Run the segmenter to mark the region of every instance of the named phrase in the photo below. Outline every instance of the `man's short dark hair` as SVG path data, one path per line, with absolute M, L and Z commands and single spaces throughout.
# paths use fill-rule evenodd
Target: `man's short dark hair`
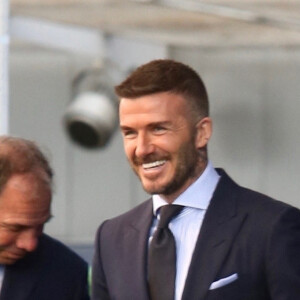
M 168 92 L 183 96 L 186 100 L 190 102 L 192 111 L 196 112 L 199 116 L 204 117 L 209 116 L 209 107 L 208 98 L 205 86 L 199 75 L 190 67 L 182 63 L 167 59 L 161 59 L 157 60 L 154 60 L 139 67 L 125 79 L 122 83 L 115 87 L 115 92 L 119 98 L 126 98 L 133 99 L 144 96 L 162 92 Z
M 10 177 L 16 174 L 34 173 L 39 175 L 40 179 L 44 181 L 51 187 L 52 184 L 53 172 L 46 157 L 45 156 L 34 142 L 21 138 L 14 137 L 8 136 L 0 136 L 0 193 L 1 193 Z

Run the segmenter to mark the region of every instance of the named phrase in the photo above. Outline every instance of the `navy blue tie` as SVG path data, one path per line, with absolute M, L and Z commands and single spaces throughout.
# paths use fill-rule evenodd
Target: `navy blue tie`
M 174 300 L 175 290 L 176 264 L 176 244 L 172 233 L 168 226 L 169 222 L 178 215 L 183 208 L 183 206 L 177 205 L 166 205 L 160 208 L 160 220 L 149 247 L 148 260 L 148 277 L 149 289 L 151 300 Z

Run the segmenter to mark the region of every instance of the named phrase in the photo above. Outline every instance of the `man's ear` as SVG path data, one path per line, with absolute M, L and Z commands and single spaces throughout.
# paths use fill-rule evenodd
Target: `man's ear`
M 204 147 L 207 145 L 210 138 L 212 134 L 212 122 L 211 118 L 207 117 L 203 118 L 196 124 L 196 132 L 195 147 L 199 149 Z

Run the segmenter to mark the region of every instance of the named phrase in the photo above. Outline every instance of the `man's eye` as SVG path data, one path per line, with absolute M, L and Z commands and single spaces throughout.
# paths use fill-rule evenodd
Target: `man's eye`
M 136 132 L 132 130 L 127 130 L 129 131 L 123 131 L 123 136 L 127 138 L 132 138 L 136 136 Z
M 166 131 L 166 128 L 161 126 L 158 126 L 154 128 L 153 131 L 157 133 L 161 133 Z
M 14 232 L 19 232 L 23 230 L 23 227 L 21 226 L 7 226 L 6 229 L 7 231 Z

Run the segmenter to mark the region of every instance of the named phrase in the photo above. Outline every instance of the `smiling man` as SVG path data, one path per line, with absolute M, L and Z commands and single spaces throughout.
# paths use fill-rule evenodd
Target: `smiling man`
M 139 178 L 145 191 L 152 195 L 150 199 L 121 216 L 106 221 L 100 226 L 96 237 L 93 267 L 92 298 L 96 300 L 197 300 L 271 300 L 298 299 L 300 294 L 300 213 L 298 209 L 237 185 L 222 169 L 214 169 L 207 156 L 207 145 L 212 133 L 212 121 L 209 116 L 208 99 L 204 84 L 196 72 L 184 64 L 170 60 L 155 60 L 139 67 L 115 89 L 120 99 L 119 113 L 121 130 L 123 137 L 125 153 L 132 168 Z
M 145 190 L 151 194 L 162 194 L 166 200 L 170 203 L 190 185 L 197 179 L 204 169 L 206 164 L 206 159 L 199 159 L 199 150 L 205 146 L 210 136 L 211 130 L 211 120 L 207 117 L 202 119 L 196 118 L 192 124 L 188 117 L 189 113 L 183 97 L 166 92 L 162 92 L 154 95 L 140 97 L 134 101 L 129 98 L 122 98 L 120 105 L 120 124 L 124 139 L 125 152 L 133 169 L 139 177 Z
M 24 139 L 5 136 L 1 136 L 0 141 L 0 266 L 0 300 L 31 300 L 35 299 L 42 300 L 89 300 L 87 282 L 87 263 L 64 245 L 43 233 L 44 224 L 51 218 L 50 210 L 52 193 L 52 171 L 44 155 L 33 142 Z

